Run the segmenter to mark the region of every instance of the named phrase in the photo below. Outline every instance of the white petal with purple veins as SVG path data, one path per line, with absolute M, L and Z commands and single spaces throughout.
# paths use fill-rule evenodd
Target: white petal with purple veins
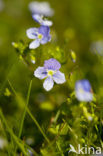
M 31 28 L 27 30 L 26 33 L 28 37 L 28 38 L 32 39 L 36 39 L 37 37 L 38 32 L 38 28 Z
M 48 38 L 47 37 L 43 38 L 40 42 L 42 44 L 46 44 L 48 42 Z
M 66 81 L 65 76 L 62 72 L 58 71 L 53 75 L 53 79 L 57 84 L 61 84 L 65 82 Z
M 43 68 L 45 67 L 38 67 L 34 72 L 34 76 L 40 79 L 45 79 L 43 78 L 47 77 L 47 73 L 45 69 Z
M 34 40 L 36 41 L 32 41 L 29 46 L 30 49 L 36 49 L 38 46 L 39 48 L 40 42 L 39 40 Z
M 52 58 L 48 60 L 47 59 L 44 63 L 44 67 L 47 69 L 52 70 L 59 70 L 61 66 L 61 65 L 56 59 Z
M 46 91 L 48 91 L 52 89 L 54 84 L 52 77 L 49 77 L 44 81 L 43 86 Z

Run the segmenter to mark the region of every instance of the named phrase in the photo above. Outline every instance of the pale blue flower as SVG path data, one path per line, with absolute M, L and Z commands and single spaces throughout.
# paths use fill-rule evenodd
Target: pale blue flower
M 32 16 L 35 21 L 41 25 L 48 26 L 52 26 L 53 22 L 48 20 L 41 15 L 37 14 L 33 14 Z
M 83 101 L 88 102 L 92 101 L 93 97 L 92 90 L 90 83 L 88 80 L 84 79 L 85 80 L 80 80 L 76 82 L 75 89 L 76 96 L 79 101 Z
M 66 81 L 64 73 L 60 72 L 59 70 L 61 67 L 61 65 L 56 59 L 52 58 L 48 60 L 47 59 L 44 63 L 44 66 L 43 67 L 39 67 L 35 70 L 34 75 L 36 77 L 40 79 L 44 79 L 45 77 L 45 80 L 43 84 L 44 89 L 48 91 L 52 89 L 55 81 L 57 84 L 61 84 L 65 82 Z
M 35 2 L 31 2 L 29 5 L 29 8 L 32 13 L 33 14 L 37 14 L 45 16 L 52 16 L 54 14 L 54 10 L 51 8 L 49 3 L 47 2 L 41 2 L 33 1 Z
M 39 28 L 32 28 L 28 29 L 26 33 L 27 33 L 28 38 L 33 39 L 35 40 L 31 42 L 29 46 L 30 49 L 34 49 L 40 46 L 40 44 L 45 44 L 50 41 L 51 41 L 50 28 L 47 26 L 42 26 Z

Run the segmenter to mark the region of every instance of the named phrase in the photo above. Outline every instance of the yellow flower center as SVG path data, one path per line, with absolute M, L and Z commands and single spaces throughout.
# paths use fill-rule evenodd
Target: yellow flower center
M 53 70 L 49 70 L 48 72 L 48 76 L 53 76 L 54 72 Z
M 84 91 L 81 87 L 79 90 L 80 93 L 84 93 Z
M 43 35 L 42 34 L 38 34 L 38 39 L 42 39 L 43 37 Z

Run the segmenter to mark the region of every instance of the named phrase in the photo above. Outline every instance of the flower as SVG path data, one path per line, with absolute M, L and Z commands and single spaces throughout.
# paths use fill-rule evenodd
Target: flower
M 28 38 L 32 39 L 36 39 L 30 43 L 29 47 L 30 49 L 34 49 L 40 46 L 40 44 L 45 44 L 51 40 L 50 29 L 48 26 L 42 26 L 39 28 L 31 28 L 26 31 Z
M 75 88 L 76 96 L 79 101 L 83 101 L 88 102 L 92 101 L 93 97 L 91 86 L 89 81 L 85 79 L 84 80 L 80 80 L 76 82 Z
M 47 2 L 41 2 L 33 1 L 35 2 L 31 2 L 29 5 L 29 9 L 32 13 L 33 14 L 37 14 L 47 16 L 52 16 L 54 14 L 54 10 L 51 8 L 49 3 Z
M 37 14 L 33 14 L 32 16 L 35 21 L 40 24 L 46 26 L 52 26 L 53 22 L 46 19 L 41 15 Z
M 57 84 L 61 84 L 65 82 L 66 81 L 65 79 L 65 75 L 61 72 L 59 70 L 61 67 L 61 65 L 56 59 L 52 58 L 50 59 L 45 61 L 44 63 L 44 67 L 39 67 L 35 70 L 34 75 L 36 77 L 40 79 L 44 79 L 45 77 L 45 80 L 43 84 L 44 89 L 47 91 L 51 90 L 53 87 L 55 81 Z

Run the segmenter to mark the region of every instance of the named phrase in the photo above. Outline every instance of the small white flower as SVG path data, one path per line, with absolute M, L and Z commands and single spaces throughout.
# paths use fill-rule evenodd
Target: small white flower
M 40 26 L 40 28 L 31 28 L 26 31 L 28 38 L 33 39 L 35 40 L 31 42 L 29 46 L 30 49 L 34 49 L 40 46 L 40 44 L 46 44 L 46 43 L 51 41 L 50 28 L 47 26 Z
M 33 14 L 37 14 L 45 16 L 52 16 L 54 14 L 54 10 L 51 8 L 49 3 L 47 2 L 41 2 L 33 1 L 35 2 L 31 2 L 29 5 L 29 8 L 32 13 Z
M 45 67 L 39 67 L 35 70 L 34 75 L 36 77 L 40 79 L 44 79 L 45 77 L 45 80 L 43 84 L 43 86 L 45 89 L 47 91 L 51 90 L 53 87 L 55 81 L 57 84 L 61 84 L 65 82 L 66 80 L 65 81 L 65 77 L 64 73 L 60 72 L 59 70 L 61 66 L 59 62 L 55 59 L 51 58 L 51 59 L 45 61 L 44 66 Z
M 92 101 L 93 97 L 91 86 L 88 80 L 80 80 L 76 82 L 75 89 L 76 96 L 79 101 L 83 101 L 88 102 Z

